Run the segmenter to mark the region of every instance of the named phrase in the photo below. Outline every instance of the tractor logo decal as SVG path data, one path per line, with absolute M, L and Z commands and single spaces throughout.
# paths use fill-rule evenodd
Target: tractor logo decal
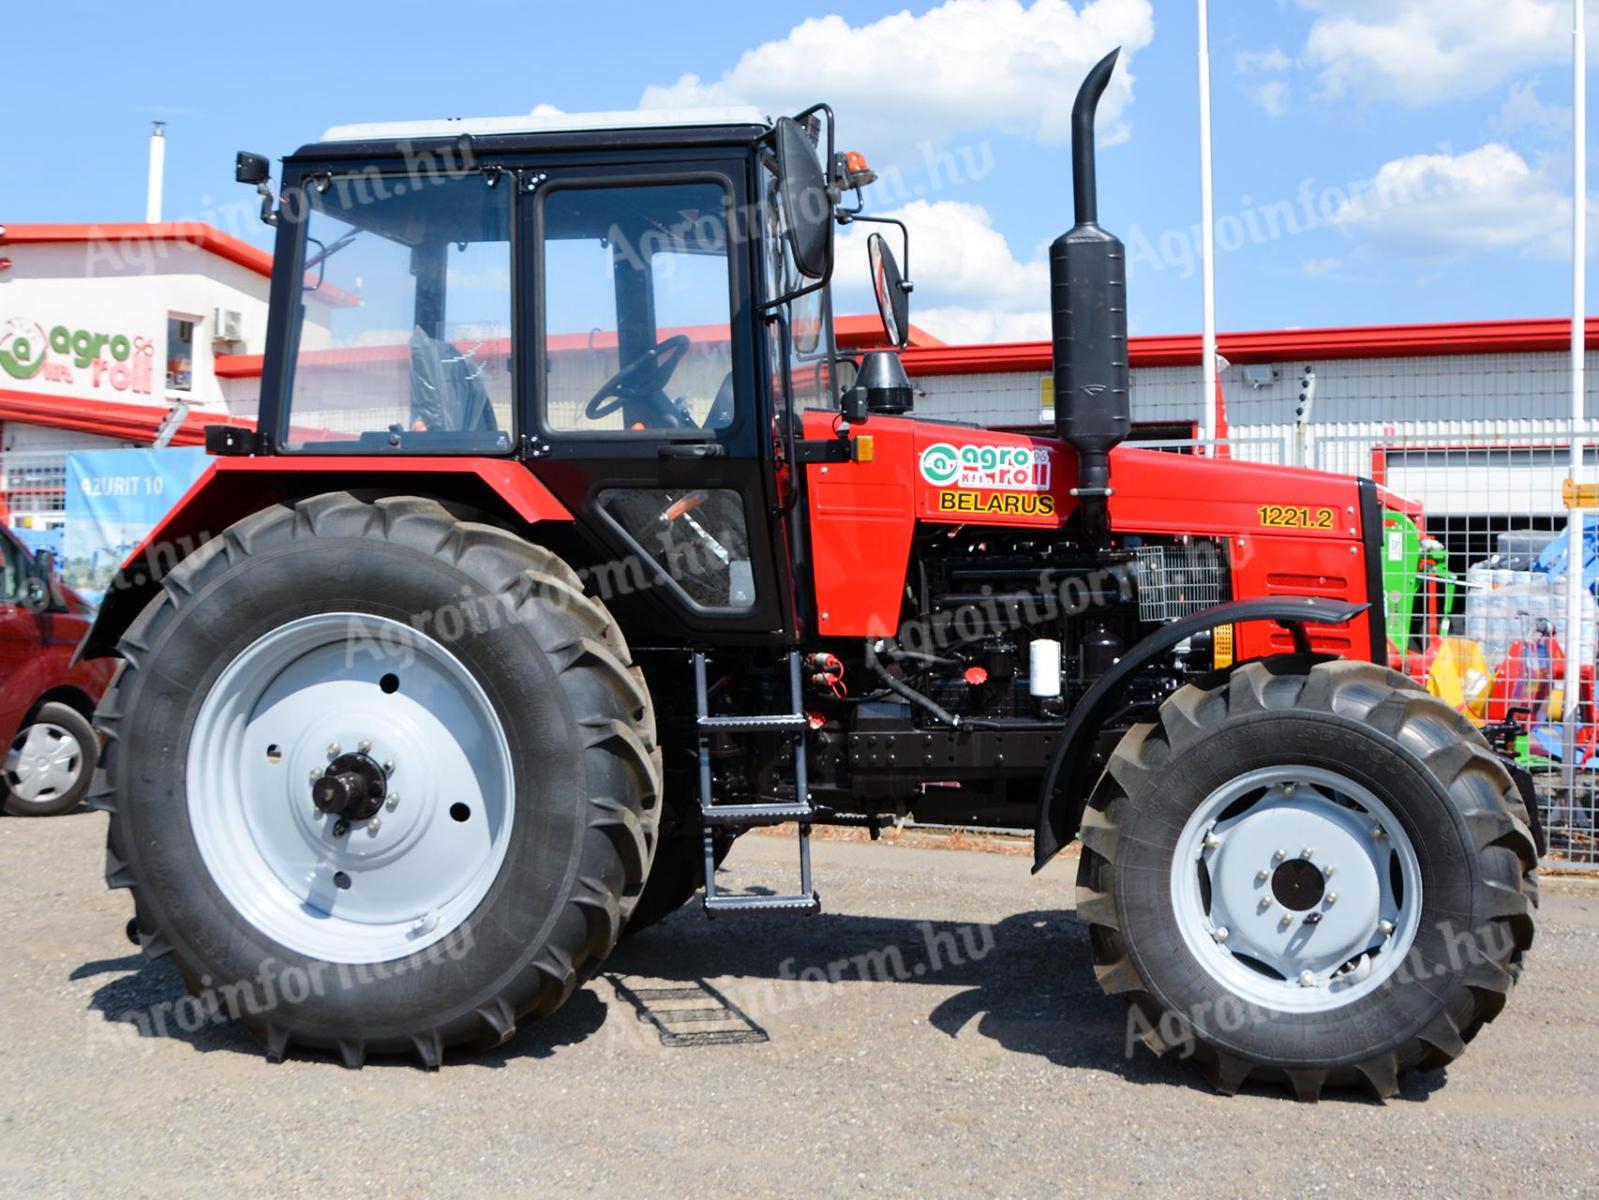
M 12 318 L 0 330 L 0 368 L 12 377 L 21 380 L 31 379 L 40 371 L 46 359 L 47 339 L 43 328 L 36 323 L 23 318 Z
M 929 446 L 923 451 L 920 460 L 921 474 L 927 482 L 937 487 L 1018 492 L 1046 492 L 1050 489 L 1052 463 L 1049 451 L 1041 447 L 992 445 L 955 445 L 940 442 Z

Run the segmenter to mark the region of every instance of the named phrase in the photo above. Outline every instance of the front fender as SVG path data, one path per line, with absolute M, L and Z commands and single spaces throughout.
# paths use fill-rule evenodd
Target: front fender
M 236 522 L 270 505 L 339 490 L 355 489 L 451 499 L 526 526 L 549 521 L 571 522 L 572 514 L 520 461 L 476 457 L 411 459 L 341 456 L 268 456 L 217 459 L 125 561 L 110 584 L 91 629 L 77 650 L 74 661 L 113 655 L 122 635 L 160 587 L 161 580 L 181 561 Z
M 1270 620 L 1293 627 L 1306 625 L 1343 625 L 1369 607 L 1365 602 L 1338 602 L 1315 598 L 1285 597 L 1240 600 L 1220 605 L 1163 626 L 1131 647 L 1084 695 L 1072 711 L 1053 752 L 1042 782 L 1035 831 L 1035 874 L 1075 837 L 1088 796 L 1096 780 L 1092 760 L 1093 744 L 1119 698 L 1123 687 L 1149 664 L 1186 639 L 1223 625 Z

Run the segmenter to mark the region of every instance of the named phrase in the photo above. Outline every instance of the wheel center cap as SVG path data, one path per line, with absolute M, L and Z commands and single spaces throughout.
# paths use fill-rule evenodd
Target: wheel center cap
M 311 783 L 313 803 L 321 812 L 351 821 L 364 821 L 374 816 L 382 809 L 387 793 L 387 780 L 383 767 L 365 753 L 351 753 L 340 756 L 331 763 L 326 772 Z
M 1274 897 L 1284 908 L 1294 911 L 1307 911 L 1321 904 L 1325 891 L 1325 881 L 1322 871 L 1311 862 L 1302 857 L 1283 862 L 1277 867 L 1271 878 L 1271 886 Z

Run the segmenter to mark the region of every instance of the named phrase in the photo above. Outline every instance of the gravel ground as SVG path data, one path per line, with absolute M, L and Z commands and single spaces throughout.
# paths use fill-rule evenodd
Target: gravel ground
M 1137 1195 L 1362 1195 L 1402 1191 L 1454 1196 L 1599 1194 L 1599 889 L 1546 880 L 1543 920 L 1530 967 L 1507 1012 L 1445 1073 L 1409 1078 L 1402 1098 L 1382 1105 L 1349 1096 L 1301 1107 L 1270 1091 L 1218 1098 L 1185 1063 L 1125 1052 L 1126 1016 L 1092 984 L 1084 933 L 1070 915 L 1072 866 L 1062 862 L 1033 879 L 1024 859 L 998 854 L 822 842 L 816 854 L 823 917 L 706 920 L 692 907 L 631 942 L 557 1015 L 488 1057 L 454 1060 L 440 1074 L 381 1062 L 356 1073 L 322 1060 L 268 1065 L 233 1025 L 141 1036 L 126 1014 L 169 1011 L 182 989 L 167 964 L 146 965 L 122 938 L 129 902 L 101 884 L 104 817 L 87 813 L 45 821 L 0 820 L 0 917 L 10 931 L 0 975 L 0 1194 L 13 1196 L 364 1195 L 523 1196 L 550 1186 L 607 1195 Z M 732 879 L 788 886 L 793 843 L 753 836 L 734 849 Z

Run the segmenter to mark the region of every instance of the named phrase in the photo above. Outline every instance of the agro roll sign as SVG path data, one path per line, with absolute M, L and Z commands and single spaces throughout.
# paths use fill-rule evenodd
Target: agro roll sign
M 0 327 L 0 382 L 9 379 L 91 387 L 108 392 L 147 395 L 152 392 L 155 343 L 148 338 L 59 324 L 49 327 L 27 317 L 14 317 Z
M 1044 446 L 979 444 L 959 445 L 938 441 L 921 452 L 919 467 L 923 479 L 937 489 L 935 504 L 938 512 L 1014 516 L 1052 516 L 1056 509 L 1051 491 L 1052 455 Z

